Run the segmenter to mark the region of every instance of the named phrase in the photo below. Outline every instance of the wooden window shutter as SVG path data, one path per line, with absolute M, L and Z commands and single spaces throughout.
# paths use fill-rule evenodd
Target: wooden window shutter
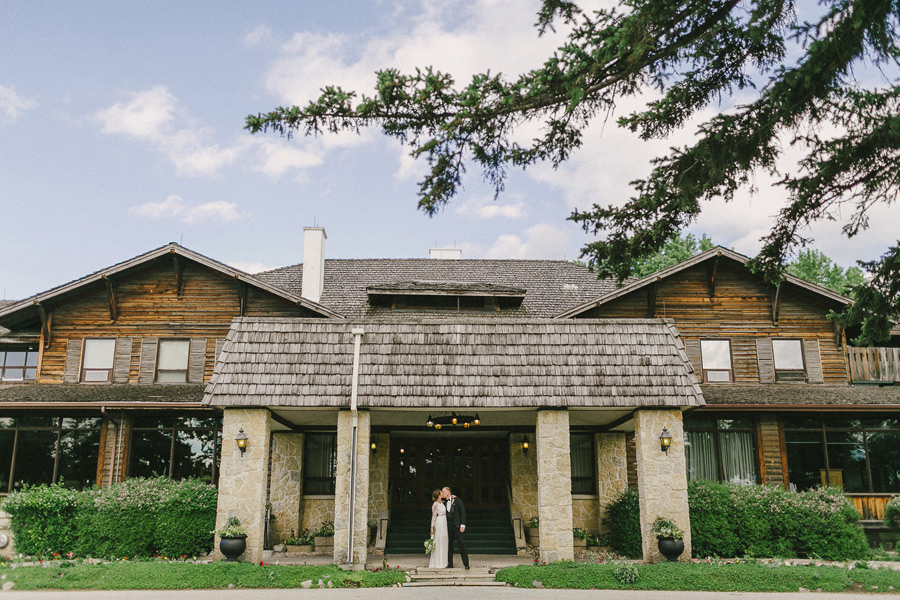
M 144 384 L 149 384 L 154 383 L 155 379 L 158 338 L 144 338 L 142 343 L 141 350 L 140 368 L 139 383 Z
M 807 380 L 810 383 L 824 383 L 823 372 L 820 355 L 819 344 L 818 340 L 803 340 L 804 357 L 806 362 Z
M 701 348 L 700 340 L 694 339 L 685 339 L 684 344 L 686 353 L 694 369 L 694 372 L 698 379 L 702 381 Z
M 129 377 L 133 338 L 127 337 L 121 337 L 116 340 L 113 375 L 113 383 L 128 383 Z
M 758 370 L 760 383 L 775 383 L 774 359 L 772 347 L 772 343 L 770 338 L 756 339 Z
M 83 340 L 70 338 L 67 341 L 65 364 L 63 379 L 64 383 L 77 383 L 80 381 L 81 359 Z
M 188 382 L 193 383 L 202 383 L 204 378 L 204 373 L 206 361 L 206 338 L 192 338 L 190 341 Z

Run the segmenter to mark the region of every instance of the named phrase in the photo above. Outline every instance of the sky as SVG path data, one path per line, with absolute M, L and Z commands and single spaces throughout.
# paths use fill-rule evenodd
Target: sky
M 644 142 L 616 126 L 614 119 L 654 97 L 652 93 L 621 101 L 613 118 L 591 125 L 582 148 L 557 171 L 545 165 L 511 173 L 505 192 L 496 200 L 475 165 L 467 171 L 462 192 L 439 214 L 430 218 L 416 208 L 418 183 L 426 165 L 408 157 L 408 149 L 374 129 L 355 134 L 286 140 L 273 133 L 252 135 L 243 129 L 246 115 L 310 101 L 325 84 L 369 92 L 377 69 L 394 67 L 404 71 L 430 65 L 453 74 L 460 83 L 485 70 L 514 75 L 538 67 L 562 41 L 563 32 L 539 38 L 534 28 L 537 0 L 360 0 L 239 2 L 235 1 L 152 2 L 4 0 L 0 10 L 0 299 L 22 299 L 174 241 L 212 258 L 252 273 L 302 262 L 302 228 L 310 225 L 327 229 L 326 258 L 425 258 L 432 247 L 460 247 L 465 258 L 577 259 L 588 236 L 566 218 L 575 207 L 624 202 L 630 195 L 629 181 L 646 176 L 650 159 L 674 145 L 689 143 L 695 124 L 730 105 L 712 106 L 670 140 Z M 785 195 L 760 174 L 753 196 L 746 190 L 735 203 L 711 203 L 689 231 L 747 255 L 754 255 Z M 844 266 L 879 257 L 896 239 L 896 208 L 877 207 L 869 230 L 849 241 L 840 234 L 840 223 L 826 222 L 813 228 L 814 245 Z

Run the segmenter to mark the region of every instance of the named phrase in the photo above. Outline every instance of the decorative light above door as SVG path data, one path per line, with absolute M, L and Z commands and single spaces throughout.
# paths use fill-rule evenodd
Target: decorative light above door
M 445 414 L 433 416 L 429 415 L 425 425 L 436 430 L 441 430 L 445 428 L 453 428 L 460 427 L 466 429 L 479 426 L 481 422 L 478 412 L 473 415 L 459 414 L 454 411 L 449 414 Z

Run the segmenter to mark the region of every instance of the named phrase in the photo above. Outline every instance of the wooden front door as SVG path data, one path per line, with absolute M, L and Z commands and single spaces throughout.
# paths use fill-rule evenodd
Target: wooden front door
M 428 438 L 411 438 L 393 437 L 391 445 L 391 468 L 392 510 L 420 509 L 430 506 L 432 491 L 449 485 L 454 493 L 464 500 L 467 507 L 488 508 L 502 508 L 508 506 L 509 466 L 509 454 L 507 438 L 454 438 L 438 435 Z

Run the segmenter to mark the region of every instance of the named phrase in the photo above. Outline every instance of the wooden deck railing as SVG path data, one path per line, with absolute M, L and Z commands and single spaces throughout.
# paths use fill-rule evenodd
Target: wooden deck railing
M 900 382 L 900 348 L 859 348 L 853 347 L 848 349 L 848 357 L 850 368 L 851 382 L 875 381 L 886 382 Z
M 896 494 L 847 494 L 862 516 L 861 521 L 878 521 L 883 523 L 885 506 Z

